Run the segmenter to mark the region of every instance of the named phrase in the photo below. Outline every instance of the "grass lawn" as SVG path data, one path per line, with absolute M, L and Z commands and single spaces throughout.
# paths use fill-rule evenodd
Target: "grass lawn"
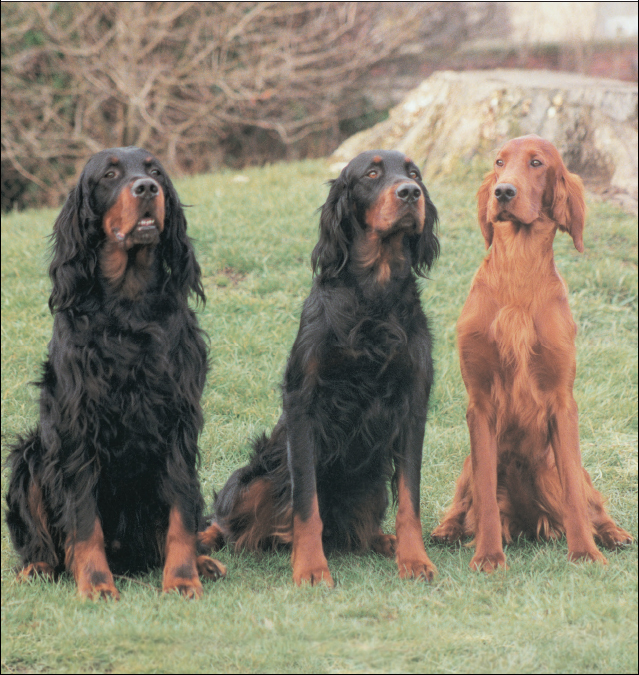
M 205 597 L 198 603 L 160 594 L 161 571 L 139 578 L 145 585 L 119 579 L 121 602 L 79 602 L 73 582 L 17 584 L 14 579 L 15 554 L 2 522 L 2 672 L 480 672 L 637 672 L 637 546 L 608 555 L 608 566 L 568 563 L 566 543 L 521 542 L 506 549 L 510 570 L 488 576 L 468 570 L 472 549 L 425 545 L 440 574 L 432 584 L 400 581 L 394 562 L 374 555 L 334 555 L 328 558 L 337 588 L 295 588 L 287 554 L 239 555 L 225 549 L 216 556 L 230 567 L 227 580 L 205 584 Z M 206 424 L 201 440 L 201 478 L 207 501 L 249 454 L 248 439 L 274 424 L 280 413 L 279 383 L 311 279 L 309 260 L 317 235 L 317 209 L 326 197 L 327 162 L 315 161 L 245 170 L 246 183 L 230 172 L 184 179 L 177 183 L 195 242 L 208 300 L 199 320 L 210 336 L 212 369 L 203 400 Z M 586 253 L 577 254 L 568 236 L 559 234 L 555 242 L 556 264 L 569 285 L 571 309 L 578 325 L 578 366 L 575 394 L 579 407 L 583 462 L 619 524 L 637 536 L 637 220 L 602 202 L 591 202 L 585 233 Z M 481 176 L 474 174 L 434 182 L 428 187 L 440 214 L 441 257 L 423 287 L 423 301 L 435 335 L 436 380 L 426 432 L 420 501 L 426 536 L 452 498 L 454 483 L 468 450 L 464 393 L 455 346 L 455 325 L 474 273 L 486 252 L 475 214 L 475 196 Z M 2 422 L 3 460 L 13 435 L 24 432 L 38 419 L 37 390 L 27 384 L 36 378 L 51 332 L 52 319 L 48 311 L 47 241 L 56 212 L 41 209 L 2 218 Z M 391 511 L 386 528 L 391 532 L 395 514 Z M 2 470 L 3 495 L 9 476 Z

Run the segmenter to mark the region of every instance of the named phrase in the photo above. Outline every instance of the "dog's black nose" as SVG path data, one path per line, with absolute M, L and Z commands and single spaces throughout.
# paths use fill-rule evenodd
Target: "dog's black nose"
M 407 203 L 412 203 L 418 200 L 421 195 L 421 189 L 416 184 L 412 183 L 401 183 L 397 188 L 395 193 L 398 198 L 403 201 Z
M 516 187 L 511 184 L 502 183 L 497 185 L 496 186 L 494 192 L 495 196 L 499 202 L 506 203 L 512 200 L 516 196 L 517 192 Z
M 131 191 L 134 197 L 148 199 L 153 198 L 159 194 L 159 185 L 152 179 L 147 177 L 145 178 L 141 178 L 135 181 L 131 187 Z

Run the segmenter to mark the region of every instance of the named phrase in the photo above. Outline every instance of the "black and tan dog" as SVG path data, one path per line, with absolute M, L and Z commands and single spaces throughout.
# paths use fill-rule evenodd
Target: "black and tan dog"
M 91 157 L 55 223 L 50 274 L 53 284 L 49 305 L 56 318 L 40 385 L 40 425 L 15 445 L 9 458 L 12 473 L 7 499 L 7 524 L 23 565 L 20 576 L 39 574 L 52 577 L 66 569 L 74 574 L 81 597 L 119 597 L 111 572 L 133 572 L 164 565 L 163 589 L 196 598 L 203 593 L 199 575 L 215 579 L 225 574 L 224 565 L 197 553 L 196 533 L 201 525 L 203 503 L 196 468 L 199 454 L 197 439 L 203 423 L 200 399 L 206 376 L 207 351 L 197 320 L 187 301 L 191 292 L 204 301 L 199 267 L 186 231 L 186 222 L 177 193 L 159 161 L 145 150 L 130 147 L 106 150 Z
M 415 275 L 424 275 L 440 251 L 434 230 L 438 215 L 414 163 L 400 152 L 375 151 L 362 153 L 347 165 L 333 185 L 321 212 L 319 240 L 311 256 L 316 279 L 302 312 L 299 330 L 288 361 L 283 384 L 283 413 L 271 436 L 257 439 L 250 464 L 234 472 L 216 499 L 214 521 L 202 537 L 203 544 L 214 547 L 225 541 L 250 550 L 292 543 L 293 581 L 333 584 L 324 551 L 324 546 L 352 550 L 373 550 L 396 558 L 400 576 L 431 579 L 437 571 L 425 552 L 419 513 L 421 457 L 429 394 L 432 382 L 431 337 L 421 304 Z M 389 481 L 398 500 L 396 536 L 381 533 L 381 525 L 387 506 Z

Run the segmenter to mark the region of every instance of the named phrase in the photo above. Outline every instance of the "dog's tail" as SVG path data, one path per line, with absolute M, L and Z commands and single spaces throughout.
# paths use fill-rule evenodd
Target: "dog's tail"
M 265 434 L 255 440 L 253 453 L 250 463 L 234 472 L 215 499 L 213 520 L 207 529 L 200 533 L 199 542 L 206 550 L 217 550 L 225 543 L 235 544 L 236 549 L 261 550 L 292 542 L 293 525 L 291 499 L 291 486 L 287 463 L 285 426 L 279 423 L 269 439 Z

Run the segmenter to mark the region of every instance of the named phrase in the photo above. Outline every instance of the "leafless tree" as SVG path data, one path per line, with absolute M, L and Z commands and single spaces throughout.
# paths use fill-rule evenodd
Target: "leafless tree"
M 2 3 L 2 115 L 3 191 L 11 191 L 11 180 L 32 191 L 31 196 L 52 205 L 58 203 L 90 154 L 107 146 L 140 145 L 159 155 L 171 171 L 199 172 L 215 166 L 247 135 L 259 133 L 262 141 L 293 149 L 313 137 L 326 137 L 337 142 L 339 121 L 351 114 L 362 94 L 357 85 L 370 69 L 407 44 L 422 41 L 425 46 L 452 40 L 463 25 L 462 3 L 274 2 L 190 2 Z

